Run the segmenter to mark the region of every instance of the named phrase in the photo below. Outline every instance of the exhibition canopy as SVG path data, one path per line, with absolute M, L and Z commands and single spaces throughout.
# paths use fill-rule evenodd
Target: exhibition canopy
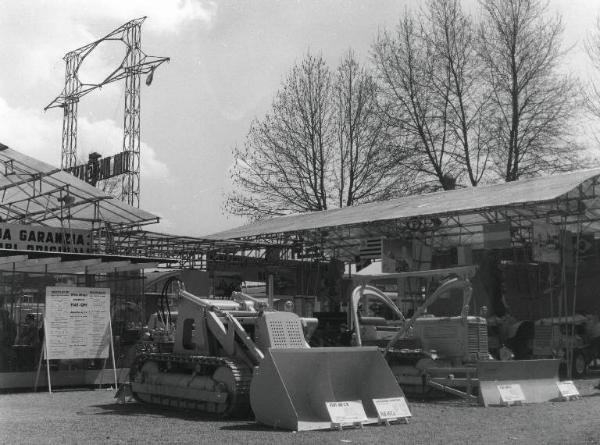
M 84 273 L 89 275 L 135 271 L 140 269 L 155 268 L 161 263 L 153 258 L 130 256 L 74 253 L 70 252 L 48 252 L 24 250 L 0 249 L 0 272 L 38 273 L 51 274 L 71 274 Z
M 46 226 L 97 229 L 104 227 L 120 228 L 143 225 L 158 222 L 159 218 L 153 214 L 129 205 L 93 186 L 58 168 L 23 154 L 0 143 L 0 218 L 2 222 L 42 225 Z
M 124 230 L 158 222 L 159 218 L 153 214 L 129 205 L 66 172 L 0 144 L 0 272 L 53 273 L 85 273 L 90 274 L 123 272 L 155 267 L 158 263 L 157 259 L 127 252 L 114 248 Z
M 574 232 L 596 233 L 600 231 L 600 206 L 599 185 L 600 169 L 589 169 L 486 186 L 472 187 L 412 196 L 336 209 L 299 214 L 288 215 L 260 221 L 211 235 L 214 239 L 258 240 L 321 245 L 322 249 L 337 251 L 338 255 L 357 255 L 367 239 L 377 237 L 397 237 L 416 232 L 429 233 L 449 244 L 483 245 L 485 228 L 495 224 L 509 223 L 514 239 L 530 237 L 532 221 L 540 220 Z
M 240 241 L 219 240 L 159 233 L 146 230 L 147 225 L 159 222 L 159 217 L 141 209 L 131 206 L 117 198 L 65 171 L 19 152 L 0 143 L 0 271 L 49 272 L 64 271 L 98 273 L 106 270 L 116 272 L 139 269 L 156 265 L 197 268 L 204 268 L 212 252 L 227 253 L 254 252 L 262 250 L 261 244 Z

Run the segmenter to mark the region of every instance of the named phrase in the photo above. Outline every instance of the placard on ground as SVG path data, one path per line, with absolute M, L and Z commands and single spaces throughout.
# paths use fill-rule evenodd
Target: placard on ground
M 331 419 L 332 428 L 342 429 L 343 426 L 348 425 L 358 426 L 362 427 L 362 424 L 368 420 L 361 400 L 357 400 L 355 401 L 326 402 L 326 407 Z
M 503 404 L 507 405 L 518 404 L 522 404 L 526 399 L 521 387 L 520 384 L 514 383 L 516 384 L 505 384 L 497 385 L 498 390 Z
M 395 397 L 391 398 L 373 399 L 374 405 L 378 414 L 379 420 L 389 424 L 390 421 L 399 420 L 403 420 L 408 423 L 408 420 L 412 415 L 404 397 Z
M 565 400 L 575 399 L 580 397 L 580 394 L 573 381 L 563 381 L 561 382 L 557 382 L 557 384 L 561 397 Z

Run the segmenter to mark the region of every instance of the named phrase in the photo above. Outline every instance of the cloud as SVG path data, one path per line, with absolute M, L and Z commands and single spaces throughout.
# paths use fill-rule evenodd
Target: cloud
M 211 1 L 187 0 L 136 0 L 124 2 L 121 0 L 112 0 L 102 2 L 102 8 L 107 18 L 113 19 L 117 19 L 125 17 L 135 18 L 143 16 L 148 16 L 148 20 L 144 23 L 144 28 L 150 31 L 159 32 L 177 32 L 185 24 L 189 22 L 198 22 L 207 27 L 212 26 L 217 12 L 217 6 L 215 2 Z
M 2 125 L 1 142 L 18 151 L 56 166 L 60 165 L 62 143 L 61 138 L 62 118 L 57 118 L 55 113 L 44 113 L 40 110 L 15 107 L 11 107 L 0 97 L 0 121 Z M 83 163 L 91 152 L 96 151 L 107 157 L 122 150 L 123 128 L 112 120 L 108 119 L 96 121 L 79 117 L 78 122 L 78 152 L 79 162 Z M 165 179 L 168 175 L 168 170 L 166 164 L 158 159 L 154 148 L 142 141 L 140 148 L 141 173 L 145 179 Z
M 43 113 L 42 109 L 30 109 L 18 107 L 11 107 L 0 97 L 0 120 L 2 127 L 2 131 L 0 135 L 0 141 L 11 148 L 55 166 L 60 166 L 61 148 L 61 131 L 62 125 L 61 120 Z
M 123 128 L 115 123 L 115 121 L 108 119 L 92 122 L 86 118 L 80 118 L 78 121 L 78 142 L 79 162 L 84 162 L 88 157 L 89 153 L 93 152 L 97 152 L 104 156 L 109 156 L 122 151 L 123 139 Z M 166 178 L 168 174 L 168 169 L 165 163 L 164 163 L 157 158 L 156 151 L 148 143 L 141 142 L 140 147 L 140 170 L 144 178 Z
M 161 34 L 167 33 L 176 34 L 188 24 L 210 28 L 216 19 L 217 7 L 216 2 L 200 0 L 117 0 L 62 0 L 56 2 L 38 1 L 16 2 L 0 2 L 0 53 L 3 59 L 12 61 L 3 65 L 3 73 L 0 82 L 0 95 L 10 102 L 27 98 L 18 99 L 17 91 L 28 90 L 28 96 L 38 98 L 48 95 L 45 105 L 63 89 L 65 64 L 62 58 L 69 51 L 95 41 L 131 19 L 148 16 L 143 26 L 143 41 L 147 41 L 148 33 Z M 116 68 L 115 60 L 99 56 L 100 62 L 85 62 L 103 72 Z M 150 47 L 147 52 L 154 55 Z M 125 53 L 119 52 L 121 59 Z M 49 95 L 48 91 L 56 92 Z
M 149 41 L 152 34 L 163 33 L 177 33 L 187 24 L 192 23 L 207 27 L 211 26 L 217 10 L 215 3 L 197 0 L 106 0 L 102 2 L 87 0 L 62 0 L 58 2 L 37 1 L 19 2 L 0 2 L 0 53 L 3 59 L 12 61 L 3 65 L 3 72 L 0 78 L 0 141 L 19 151 L 56 166 L 60 165 L 62 117 L 60 110 L 52 109 L 45 113 L 42 108 L 63 91 L 65 64 L 62 59 L 66 52 L 92 42 L 133 18 L 149 16 L 143 26 L 143 41 Z M 83 100 L 78 119 L 78 155 L 83 162 L 90 151 L 97 151 L 106 156 L 121 151 L 123 135 L 122 122 L 109 110 L 123 107 L 117 96 L 122 96 L 124 86 L 113 84 L 102 89 L 102 94 L 91 94 Z M 107 42 L 92 52 L 81 68 L 82 80 L 99 81 L 118 66 L 124 55 L 121 42 Z M 165 164 L 159 159 L 153 147 L 141 142 L 141 170 L 144 178 L 164 178 L 169 173 Z M 95 78 L 85 79 L 87 73 L 95 73 Z M 147 53 L 155 54 L 150 47 Z

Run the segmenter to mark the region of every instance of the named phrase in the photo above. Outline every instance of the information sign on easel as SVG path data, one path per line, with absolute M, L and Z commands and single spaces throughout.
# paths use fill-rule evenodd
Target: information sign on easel
M 393 398 L 372 399 L 377 412 L 380 423 L 384 423 L 388 426 L 391 421 L 399 420 L 407 424 L 409 419 L 412 415 L 404 397 L 397 397 Z
M 577 399 L 581 396 L 575 385 L 573 381 L 564 381 L 562 382 L 557 382 L 557 385 L 562 398 L 565 401 Z
M 522 390 L 520 384 L 503 384 L 501 385 L 497 385 L 501 398 L 502 404 L 507 406 L 514 405 L 519 405 L 523 403 L 526 399 Z
M 46 360 L 48 387 L 51 393 L 51 384 L 49 360 L 56 359 L 62 360 L 77 359 L 107 359 L 110 353 L 112 358 L 115 383 L 117 387 L 117 379 L 110 313 L 110 288 L 64 287 L 47 287 L 44 323 L 44 338 L 43 355 Z M 42 358 L 40 358 L 35 386 L 37 387 Z
M 331 419 L 331 428 L 340 430 L 345 426 L 353 426 L 362 428 L 364 422 L 368 420 L 361 400 L 356 401 L 326 402 L 326 407 Z

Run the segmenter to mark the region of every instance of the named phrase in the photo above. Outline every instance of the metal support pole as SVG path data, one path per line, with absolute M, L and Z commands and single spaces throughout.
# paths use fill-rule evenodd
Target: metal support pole
M 44 317 L 44 351 L 46 359 L 47 376 L 48 386 L 48 393 L 52 393 L 51 379 L 50 374 L 49 357 L 48 353 L 47 340 L 46 342 L 48 330 L 46 324 L 46 320 Z
M 116 365 L 114 351 L 114 340 L 112 327 L 111 316 L 109 316 L 109 324 L 110 340 L 110 344 L 111 356 L 113 364 L 113 368 L 115 387 L 115 391 L 118 387 L 118 382 L 116 369 Z M 105 371 L 103 369 L 101 372 Z
M 124 121 L 123 156 L 125 171 L 121 181 L 121 189 L 117 192 L 122 200 L 135 207 L 139 207 L 140 183 L 140 83 L 141 75 L 147 75 L 146 84 L 150 84 L 156 68 L 170 59 L 165 57 L 148 56 L 141 50 L 141 27 L 146 17 L 142 17 L 130 21 L 98 40 L 68 53 L 64 58 L 66 63 L 65 86 L 61 94 L 43 109 L 56 108 L 63 108 L 63 120 L 61 168 L 66 170 L 77 165 L 77 114 L 79 100 L 85 95 L 109 83 L 125 79 L 126 85 Z M 79 69 L 85 58 L 101 43 L 110 40 L 123 42 L 128 50 L 121 64 L 103 80 L 96 84 L 82 83 L 78 77 Z
M 268 281 L 267 285 L 268 289 L 268 305 L 269 309 L 273 309 L 273 305 L 274 301 L 273 294 L 274 296 L 273 287 L 274 280 L 272 274 L 268 274 Z

